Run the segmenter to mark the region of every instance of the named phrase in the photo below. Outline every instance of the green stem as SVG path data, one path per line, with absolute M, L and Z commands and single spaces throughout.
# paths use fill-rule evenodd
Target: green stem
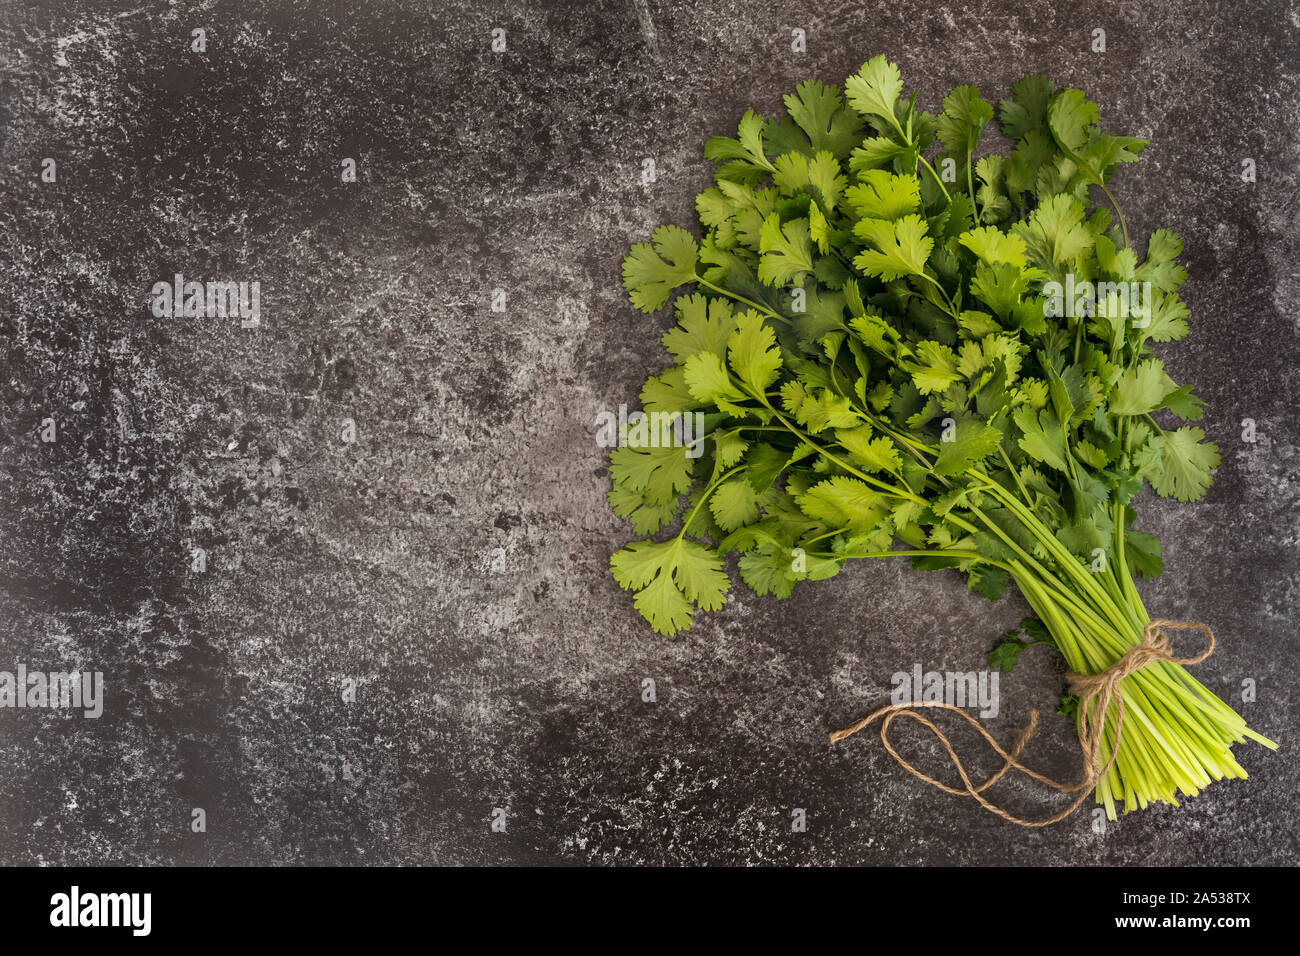
M 893 557 L 948 557 L 959 558 L 963 560 L 978 560 L 991 563 L 975 552 L 921 549 L 917 550 L 892 550 L 838 554 L 823 552 L 814 552 L 818 556 L 839 560 L 858 559 L 883 559 Z
M 769 403 L 765 395 L 757 396 L 747 392 L 750 396 L 761 402 L 773 416 L 777 418 L 787 429 L 799 437 L 817 452 L 830 461 L 867 483 L 892 496 L 911 501 L 924 505 L 927 501 L 909 490 L 899 488 L 854 468 L 829 452 L 825 447 L 813 441 L 812 438 L 788 420 Z
M 931 175 L 944 196 L 946 202 L 951 203 L 951 197 L 938 174 L 924 157 L 918 156 L 919 161 Z
M 681 530 L 677 536 L 677 541 L 681 540 L 701 508 L 716 488 L 729 477 L 739 471 L 743 470 L 747 466 L 741 465 L 733 468 L 714 479 L 707 487 L 683 524 Z
M 793 320 L 745 297 L 729 291 L 697 275 L 696 276 L 697 283 L 717 293 L 747 305 L 787 325 L 793 325 Z
M 957 319 L 957 314 L 955 304 L 944 288 L 938 281 L 927 274 L 923 272 L 914 274 L 931 283 L 939 292 L 943 297 L 947 305 L 946 311 L 952 318 Z
M 951 197 L 941 179 L 927 160 L 918 153 L 918 162 L 927 169 L 940 189 L 946 201 L 951 203 Z M 909 146 L 916 146 L 910 134 L 911 118 L 909 114 L 909 130 L 905 130 L 898 121 L 896 116 L 891 113 L 888 117 L 905 142 Z
M 982 217 L 982 211 L 979 210 L 976 201 L 976 193 L 973 186 L 972 166 L 971 165 L 972 154 L 969 150 L 966 155 L 966 168 L 968 184 L 968 193 L 972 202 L 972 206 L 976 209 L 976 216 L 975 225 L 979 227 Z
M 1115 199 L 1106 186 L 1102 183 L 1097 183 L 1107 198 L 1112 207 L 1115 211 L 1120 224 L 1123 238 L 1126 248 L 1131 248 L 1131 243 L 1125 219 L 1121 210 Z
M 1012 476 L 1018 488 L 1022 498 L 1027 507 L 1032 511 L 1034 507 L 1029 494 L 1018 472 L 1013 466 L 1003 447 L 999 442 L 998 451 L 1008 471 Z

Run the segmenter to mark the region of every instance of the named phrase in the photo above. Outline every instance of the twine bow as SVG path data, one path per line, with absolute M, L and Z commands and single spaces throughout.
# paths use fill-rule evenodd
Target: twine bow
M 973 797 L 985 809 L 1010 822 L 1029 828 L 1048 826 L 1064 819 L 1075 812 L 1114 764 L 1121 739 L 1124 705 L 1118 684 L 1125 677 L 1158 659 L 1185 666 L 1202 662 L 1213 653 L 1215 642 L 1212 630 L 1204 623 L 1157 620 L 1147 623 L 1140 641 L 1108 668 L 1095 675 L 1068 674 L 1068 687 L 1080 699 L 1078 733 L 1083 762 L 1084 777 L 1077 783 L 1063 783 L 1028 768 L 1018 761 L 1020 754 L 1037 729 L 1038 711 L 1031 711 L 1029 724 L 1009 751 L 1003 749 L 974 716 L 953 705 L 937 701 L 886 705 L 846 728 L 829 735 L 832 744 L 851 736 L 881 718 L 880 737 L 887 752 L 913 776 L 950 794 Z M 1078 792 L 1078 796 L 1065 808 L 1048 819 L 1033 821 L 1022 818 L 991 802 L 982 794 L 1012 768 L 1039 782 L 1065 793 Z M 945 748 L 964 785 L 964 789 L 954 788 L 921 772 L 897 752 L 887 734 L 894 718 L 909 717 L 929 729 Z M 974 784 L 944 731 L 914 708 L 936 708 L 956 712 L 971 724 L 1003 759 L 1002 766 L 978 786 Z M 1206 634 L 1207 646 L 1203 653 L 1191 658 L 1175 658 L 1166 630 L 1197 629 Z M 1104 766 L 1100 763 L 1104 739 L 1105 716 L 1112 701 L 1116 704 L 1114 744 Z

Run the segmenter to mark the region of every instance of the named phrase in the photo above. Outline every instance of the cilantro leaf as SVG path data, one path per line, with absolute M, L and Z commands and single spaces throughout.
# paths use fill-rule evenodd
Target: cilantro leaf
M 933 240 L 926 235 L 926 222 L 916 215 L 908 215 L 895 222 L 878 219 L 862 219 L 855 228 L 855 233 L 877 247 L 860 252 L 853 264 L 864 273 L 889 281 L 909 275 L 923 275 L 926 262 L 934 246 Z
M 849 169 L 852 176 L 860 179 L 866 171 L 893 167 L 895 161 L 907 156 L 909 152 L 908 146 L 883 136 L 868 138 L 859 146 L 853 149 L 849 158 Z
M 1165 372 L 1163 364 L 1159 359 L 1148 359 L 1121 374 L 1109 400 L 1110 411 L 1115 414 L 1126 415 L 1139 415 L 1151 412 L 1162 406 L 1165 400 L 1177 387 Z
M 1085 209 L 1082 203 L 1065 193 L 1051 197 L 1038 207 L 1027 222 L 1017 222 L 1012 230 L 1024 241 L 1030 262 L 1042 268 L 1072 262 L 1092 246 L 1094 237 L 1084 222 Z
M 938 120 L 938 135 L 947 152 L 958 158 L 974 151 L 986 124 L 993 119 L 993 108 L 979 96 L 978 88 L 974 85 L 958 86 L 943 99 L 942 112 Z
M 718 298 L 710 299 L 698 294 L 680 296 L 674 301 L 678 323 L 664 334 L 662 341 L 666 348 L 680 364 L 697 352 L 710 351 L 721 357 L 725 357 L 728 337 L 735 326 L 731 307 L 727 300 Z
M 746 466 L 745 477 L 755 492 L 760 494 L 768 489 L 791 461 L 790 453 L 782 451 L 767 443 L 756 443 L 746 457 Z
M 1161 557 L 1163 550 L 1160 540 L 1153 535 L 1130 529 L 1125 532 L 1124 538 L 1126 563 L 1138 575 L 1148 578 L 1158 577 L 1163 571 L 1163 561 Z
M 1018 446 L 1035 461 L 1040 461 L 1063 473 L 1068 473 L 1069 469 L 1067 462 L 1068 453 L 1059 421 L 1051 408 L 1036 413 L 1031 406 L 1021 406 L 1012 414 L 1015 423 L 1022 433 Z
M 1086 144 L 1089 130 L 1099 119 L 1098 106 L 1077 89 L 1065 89 L 1054 96 L 1048 108 L 1048 121 L 1053 137 L 1063 149 L 1077 152 Z
M 1199 420 L 1202 416 L 1204 410 L 1200 407 L 1204 404 L 1201 399 L 1193 394 L 1191 386 L 1182 386 L 1168 393 L 1162 401 L 1159 407 L 1167 409 L 1175 415 L 1185 420 Z
M 1057 144 L 1091 182 L 1104 183 L 1111 168 L 1119 163 L 1135 161 L 1146 142 L 1134 138 L 1105 136 L 1096 128 L 1099 112 L 1096 104 L 1088 100 L 1080 90 L 1065 89 L 1054 96 L 1048 107 L 1048 125 Z
M 915 175 L 896 175 L 885 170 L 874 169 L 863 171 L 860 183 L 845 190 L 845 199 L 857 218 L 866 219 L 896 220 L 908 214 L 917 212 L 921 206 L 920 182 Z
M 1000 445 L 1002 434 L 997 428 L 977 419 L 963 418 L 955 423 L 953 440 L 939 442 L 939 451 L 933 470 L 936 475 L 955 475 L 961 473 L 995 453 Z
M 959 370 L 956 357 L 949 347 L 934 341 L 926 341 L 918 344 L 915 349 L 915 361 L 899 362 L 901 368 L 910 373 L 913 381 L 922 394 L 942 392 L 963 377 Z
M 968 589 L 975 591 L 990 601 L 997 601 L 1001 599 L 1010 578 L 1009 574 L 1003 569 L 991 564 L 983 563 L 977 563 L 967 571 Z
M 749 311 L 738 316 L 736 330 L 729 338 L 729 353 L 730 363 L 737 376 L 753 395 L 760 396 L 777 380 L 782 363 L 781 354 L 773 331 L 757 312 Z
M 1002 132 L 1008 139 L 1017 140 L 1024 138 L 1029 132 L 1043 128 L 1047 121 L 1047 106 L 1054 93 L 1053 84 L 1042 75 L 1030 75 L 1013 84 L 1011 97 L 999 102 L 999 124 Z
M 904 86 L 899 68 L 880 54 L 870 60 L 859 69 L 858 73 L 848 78 L 845 83 L 845 95 L 851 107 L 864 116 L 875 115 L 895 122 L 895 107 Z
M 1044 273 L 1036 269 L 1024 269 L 1009 263 L 988 264 L 982 261 L 976 268 L 975 278 L 971 282 L 971 292 L 993 310 L 1000 318 L 1009 319 L 1019 314 L 1024 303 L 1023 298 L 1035 282 L 1045 277 Z M 1036 310 L 1040 319 L 1043 311 L 1039 306 Z
M 713 492 L 709 499 L 709 507 L 719 526 L 726 531 L 733 531 L 742 526 L 753 523 L 758 518 L 760 497 L 742 474 L 721 483 Z
M 1043 621 L 1036 617 L 1026 617 L 1019 622 L 1019 627 L 1029 636 L 1032 641 L 1054 644 L 1053 638 Z
M 795 93 L 785 95 L 784 102 L 789 116 L 807 137 L 813 152 L 826 151 L 836 157 L 844 157 L 859 143 L 862 121 L 844 106 L 840 93 L 834 86 L 826 86 L 815 80 L 808 80 L 797 85 Z
M 1020 637 L 1019 629 L 1005 631 L 999 643 L 987 654 L 987 661 L 990 668 L 1006 672 L 1011 672 L 1017 664 L 1020 653 L 1029 647 Z
M 1148 326 L 1143 330 L 1146 337 L 1155 342 L 1175 341 L 1186 336 L 1189 330 L 1187 319 L 1190 315 L 1190 311 L 1177 295 L 1171 294 L 1155 295 L 1155 302 L 1152 308 Z
M 679 508 L 678 499 L 674 498 L 669 501 L 659 503 L 648 501 L 643 493 L 617 483 L 608 494 L 607 498 L 612 510 L 619 516 L 630 521 L 635 532 L 639 535 L 652 534 L 673 520 Z
M 889 513 L 885 498 L 858 479 L 845 476 L 837 476 L 817 484 L 796 499 L 800 508 L 808 516 L 824 522 L 831 527 L 846 527 L 858 530 L 868 530 L 879 524 Z
M 1205 434 L 1199 427 L 1183 426 L 1174 431 L 1166 432 L 1153 436 L 1139 453 L 1139 462 L 1157 494 L 1186 502 L 1193 501 L 1203 496 L 1212 481 L 1212 471 L 1221 463 L 1217 446 L 1203 441 Z
M 615 484 L 632 491 L 640 492 L 645 500 L 653 504 L 673 504 L 679 495 L 690 487 L 695 459 L 689 457 L 685 446 L 678 447 L 666 446 L 635 447 L 631 445 L 622 445 L 612 449 L 610 470 Z
M 829 428 L 847 428 L 859 425 L 860 419 L 847 397 L 834 394 L 828 389 L 823 389 L 810 393 L 806 393 L 794 413 L 798 423 L 806 427 L 809 432 L 817 434 Z
M 846 181 L 834 156 L 830 152 L 822 151 L 811 159 L 799 153 L 790 153 L 777 157 L 773 180 L 778 189 L 785 195 L 789 196 L 802 191 L 812 191 L 821 202 L 826 211 L 833 212 L 846 186 Z
M 644 312 L 653 313 L 664 306 L 673 290 L 679 286 L 697 279 L 695 269 L 698 258 L 698 244 L 690 234 L 680 227 L 665 225 L 655 230 L 651 243 L 634 244 L 622 267 L 623 282 L 634 306 Z
M 812 246 L 808 220 L 800 219 L 782 224 L 778 213 L 774 212 L 763 222 L 760 241 L 761 258 L 758 271 L 759 278 L 768 285 L 782 286 L 794 282 L 797 286 L 813 271 Z
M 1005 233 L 995 227 L 987 226 L 963 233 L 958 239 L 959 243 L 972 251 L 985 263 L 990 265 L 1004 263 L 1020 268 L 1026 267 L 1026 247 L 1023 239 L 1019 235 Z
M 763 118 L 751 110 L 747 110 L 739 123 L 738 140 L 720 136 L 709 140 L 704 149 L 706 159 L 715 162 L 734 160 L 770 172 L 775 168 L 765 155 L 762 138 L 764 123 Z
M 702 351 L 689 356 L 684 367 L 684 381 L 693 397 L 702 402 L 713 403 L 733 414 L 744 415 L 746 411 L 737 405 L 748 397 L 732 382 L 724 361 L 713 351 Z
M 659 376 L 648 379 L 640 394 L 640 398 L 645 411 L 662 413 L 685 412 L 699 408 L 703 400 L 692 394 L 685 379 L 683 367 L 674 367 L 667 370 Z
M 902 463 L 898 449 L 887 436 L 874 437 L 870 424 L 850 429 L 839 429 L 836 433 L 836 440 L 862 470 L 868 472 L 886 472 L 897 475 L 901 470 Z
M 702 544 L 685 537 L 663 542 L 634 541 L 613 555 L 610 564 L 615 579 L 622 588 L 636 591 L 635 606 L 659 633 L 670 636 L 690 626 L 695 605 L 708 610 L 717 610 L 724 605 L 729 582 L 720 557 Z
M 1145 261 L 1135 271 L 1134 276 L 1137 281 L 1150 281 L 1156 289 L 1168 293 L 1174 292 L 1186 281 L 1187 271 L 1174 261 L 1182 251 L 1183 243 L 1177 236 L 1168 230 L 1158 229 L 1149 237 Z

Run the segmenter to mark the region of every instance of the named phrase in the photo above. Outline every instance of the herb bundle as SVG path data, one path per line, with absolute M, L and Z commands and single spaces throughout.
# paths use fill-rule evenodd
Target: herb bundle
M 1038 616 L 1030 630 L 1059 649 L 1072 673 L 1092 676 L 1112 666 L 1141 641 L 1150 620 L 1132 579 L 1162 572 L 1161 544 L 1135 528 L 1131 500 L 1146 481 L 1157 494 L 1189 503 L 1205 494 L 1220 455 L 1197 426 L 1201 401 L 1172 380 L 1151 347 L 1188 333 L 1180 239 L 1164 229 L 1150 235 L 1141 262 L 1108 184 L 1117 166 L 1137 160 L 1145 142 L 1100 131 L 1096 104 L 1037 75 L 1023 79 L 998 106 L 995 123 L 1014 146 L 1008 155 L 975 155 L 996 110 L 970 85 L 951 91 L 937 116 L 919 109 L 894 64 L 876 56 L 838 90 L 809 80 L 784 99 L 788 115 L 772 122 L 746 111 L 736 136 L 707 142 L 716 182 L 696 198 L 703 238 L 666 224 L 625 258 L 622 278 L 634 306 L 649 314 L 674 297 L 677 322 L 662 338 L 675 364 L 648 380 L 640 396 L 647 417 L 631 423 L 611 457 L 611 506 L 642 536 L 612 556 L 613 574 L 654 628 L 667 636 L 690 626 L 694 611 L 722 608 L 730 583 L 723 560 L 735 550 L 740 576 L 756 593 L 787 597 L 799 581 L 832 578 L 850 558 L 908 557 L 920 570 L 958 569 L 981 595 L 997 600 L 1010 580 Z M 1246 776 L 1229 748 L 1249 738 L 1274 747 L 1178 664 L 1157 659 L 1124 677 L 1107 712 L 1073 716 L 1105 721 L 1097 796 L 1109 814 L 1196 793 L 1215 779 Z M 646 420 L 679 421 L 687 415 L 704 425 L 692 443 L 647 440 Z M 1019 640 L 997 650 L 1002 666 L 1013 664 Z M 1115 753 L 1115 709 L 1123 700 L 1123 732 Z

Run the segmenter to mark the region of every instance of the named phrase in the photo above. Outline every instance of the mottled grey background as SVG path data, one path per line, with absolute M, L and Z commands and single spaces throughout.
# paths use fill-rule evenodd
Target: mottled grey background
M 1065 4 L 638 2 L 528 6 L 495 2 L 3 2 L 0 23 L 0 331 L 0 665 L 103 670 L 108 708 L 100 721 L 50 712 L 0 711 L 0 861 L 7 863 L 1292 863 L 1297 862 L 1295 632 L 1300 585 L 1300 372 L 1300 5 L 1112 2 Z M 1252 779 L 1219 785 L 1183 806 L 1129 815 L 1098 836 L 1086 811 L 1049 830 L 1021 831 L 905 776 L 869 737 L 831 748 L 825 734 L 880 702 L 895 669 L 972 667 L 1025 606 L 973 597 L 955 575 L 918 575 L 901 563 L 864 564 L 779 602 L 745 593 L 677 639 L 655 637 L 608 575 L 607 559 L 629 532 L 604 506 L 608 475 L 592 424 L 668 361 L 657 340 L 669 317 L 636 314 L 618 286 L 621 256 L 660 222 L 688 223 L 709 175 L 701 147 L 751 106 L 771 116 L 801 78 L 838 82 L 877 52 L 895 58 L 928 109 L 953 85 L 974 81 L 992 99 L 1029 71 L 1090 91 L 1112 130 L 1152 140 L 1143 163 L 1120 171 L 1115 188 L 1137 232 L 1170 226 L 1186 240 L 1193 335 L 1164 351 L 1173 375 L 1209 400 L 1203 426 L 1224 451 L 1214 490 L 1194 507 L 1142 497 L 1141 524 L 1164 538 L 1169 572 L 1141 590 L 1157 614 L 1211 622 L 1221 650 L 1197 672 L 1230 701 L 1248 676 L 1259 684 L 1246 716 L 1285 749 L 1237 748 Z M 146 306 L 150 285 L 175 273 L 262 282 L 263 325 L 250 332 L 231 320 L 155 320 Z M 1032 708 L 1054 709 L 1061 667 L 1044 651 L 1006 678 L 994 734 L 1011 738 Z M 1030 754 L 1048 770 L 1075 774 L 1069 726 L 1052 716 Z M 1003 798 L 1031 813 L 1039 794 L 1007 784 Z M 192 545 L 210 552 L 206 575 L 187 568 Z M 339 162 L 356 157 L 361 181 L 340 184 Z M 41 158 L 58 160 L 58 183 L 39 182 Z M 57 444 L 38 440 L 42 418 L 58 420 Z M 641 185 L 642 158 L 657 160 L 659 182 Z M 490 52 L 491 28 L 507 29 L 507 52 Z M 206 809 L 208 832 L 190 832 L 191 808 Z M 189 52 L 194 27 L 207 29 L 207 53 Z M 1107 53 L 1089 52 L 1094 27 L 1107 30 Z M 507 832 L 490 832 L 492 808 L 507 809 Z M 1258 163 L 1256 184 L 1239 180 L 1242 157 Z M 807 30 L 807 53 L 790 52 L 793 27 Z M 808 832 L 790 832 L 794 807 L 807 809 Z M 347 677 L 361 681 L 355 705 L 340 700 Z M 489 310 L 492 288 L 508 290 L 507 311 Z M 1258 443 L 1241 441 L 1242 419 L 1258 422 Z M 658 703 L 641 702 L 645 677 L 657 681 Z M 356 444 L 338 439 L 345 418 L 357 423 Z

